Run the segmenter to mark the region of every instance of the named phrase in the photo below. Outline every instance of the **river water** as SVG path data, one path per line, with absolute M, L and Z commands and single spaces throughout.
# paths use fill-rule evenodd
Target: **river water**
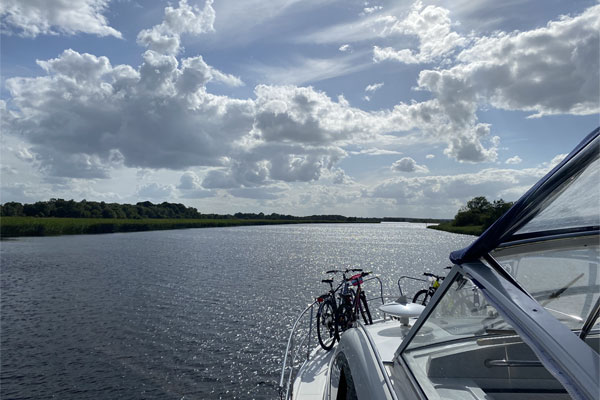
M 2 241 L 0 251 L 1 272 L 0 313 L 1 344 L 0 397 L 4 399 L 161 399 L 276 398 L 281 362 L 289 330 L 297 314 L 316 296 L 324 292 L 323 271 L 333 268 L 360 267 L 381 274 L 386 293 L 397 295 L 396 279 L 403 274 L 417 275 L 425 270 L 441 272 L 448 262 L 448 252 L 468 245 L 474 238 L 426 229 L 424 224 L 384 223 L 262 226 L 179 230 L 116 234 L 29 238 Z

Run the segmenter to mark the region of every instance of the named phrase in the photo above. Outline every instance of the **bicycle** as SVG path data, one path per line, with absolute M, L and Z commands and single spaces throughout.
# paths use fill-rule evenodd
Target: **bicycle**
M 345 287 L 348 293 L 344 298 L 343 304 L 346 316 L 345 321 L 348 325 L 343 330 L 347 329 L 352 323 L 358 319 L 358 315 L 360 314 L 367 325 L 372 324 L 372 319 L 365 293 L 362 289 L 363 278 L 372 272 L 365 272 L 361 271 L 360 273 L 354 275 L 348 279 L 348 283 Z M 355 290 L 349 287 L 351 285 L 357 288 Z
M 419 304 L 426 305 L 429 299 L 434 295 L 436 291 L 440 286 L 444 278 L 443 276 L 439 276 L 432 273 L 426 272 L 422 274 L 427 277 L 430 282 L 430 286 L 426 289 L 419 290 L 414 296 L 412 300 L 413 303 L 417 303 Z
M 362 282 L 362 277 L 368 275 L 370 272 L 362 272 L 362 269 L 348 269 L 344 270 L 335 270 L 325 271 L 329 274 L 342 273 L 342 281 L 334 290 L 333 279 L 324 279 L 321 283 L 326 283 L 330 286 L 330 290 L 326 293 L 318 297 L 317 300 L 320 304 L 317 313 L 317 335 L 319 343 L 323 349 L 327 351 L 332 348 L 336 340 L 339 340 L 339 334 L 349 328 L 354 320 L 357 305 L 366 324 L 372 323 L 371 315 L 367 304 L 366 297 L 360 285 Z M 348 279 L 346 273 L 351 272 L 361 272 Z M 336 300 L 336 294 L 341 288 L 341 292 L 338 294 L 339 300 L 339 306 Z M 356 293 L 349 285 L 358 286 Z M 356 304 L 355 299 L 359 299 Z

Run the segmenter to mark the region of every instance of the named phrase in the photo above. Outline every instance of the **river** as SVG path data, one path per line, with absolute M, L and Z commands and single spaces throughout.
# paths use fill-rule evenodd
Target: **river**
M 2 241 L 0 245 L 1 283 L 0 301 L 1 343 L 0 397 L 8 399 L 184 399 L 275 398 L 283 353 L 290 327 L 296 315 L 317 295 L 323 292 L 322 273 L 330 268 L 359 267 L 382 275 L 386 293 L 397 295 L 396 279 L 403 274 L 418 275 L 423 271 L 441 272 L 449 263 L 448 252 L 468 245 L 475 237 L 425 229 L 425 224 L 384 223 L 380 224 L 326 224 L 214 228 L 115 234 L 29 238 Z

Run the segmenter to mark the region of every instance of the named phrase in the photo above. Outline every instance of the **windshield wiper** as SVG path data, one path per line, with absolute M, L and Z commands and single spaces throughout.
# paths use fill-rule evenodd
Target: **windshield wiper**
M 584 276 L 584 273 L 582 273 L 576 277 L 571 281 L 565 285 L 565 286 L 550 294 L 547 301 L 541 304 L 541 305 L 545 307 L 548 304 L 554 300 L 558 298 L 570 287 L 582 277 Z

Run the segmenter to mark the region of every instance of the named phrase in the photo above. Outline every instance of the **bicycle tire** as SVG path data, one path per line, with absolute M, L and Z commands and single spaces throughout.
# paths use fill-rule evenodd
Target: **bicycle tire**
M 427 289 L 423 289 L 418 291 L 415 295 L 412 300 L 413 303 L 421 304 L 425 306 L 427 303 L 429 295 L 429 291 Z
M 334 309 L 331 301 L 324 301 L 319 307 L 316 319 L 318 341 L 322 348 L 327 351 L 331 350 L 338 336 L 338 332 Z
M 353 293 L 350 292 L 342 297 L 336 313 L 336 325 L 338 336 L 343 332 L 349 328 L 350 328 L 354 319 L 353 316 Z
M 363 320 L 367 326 L 373 323 L 367 300 L 365 295 L 363 291 L 360 294 L 360 309 Z

